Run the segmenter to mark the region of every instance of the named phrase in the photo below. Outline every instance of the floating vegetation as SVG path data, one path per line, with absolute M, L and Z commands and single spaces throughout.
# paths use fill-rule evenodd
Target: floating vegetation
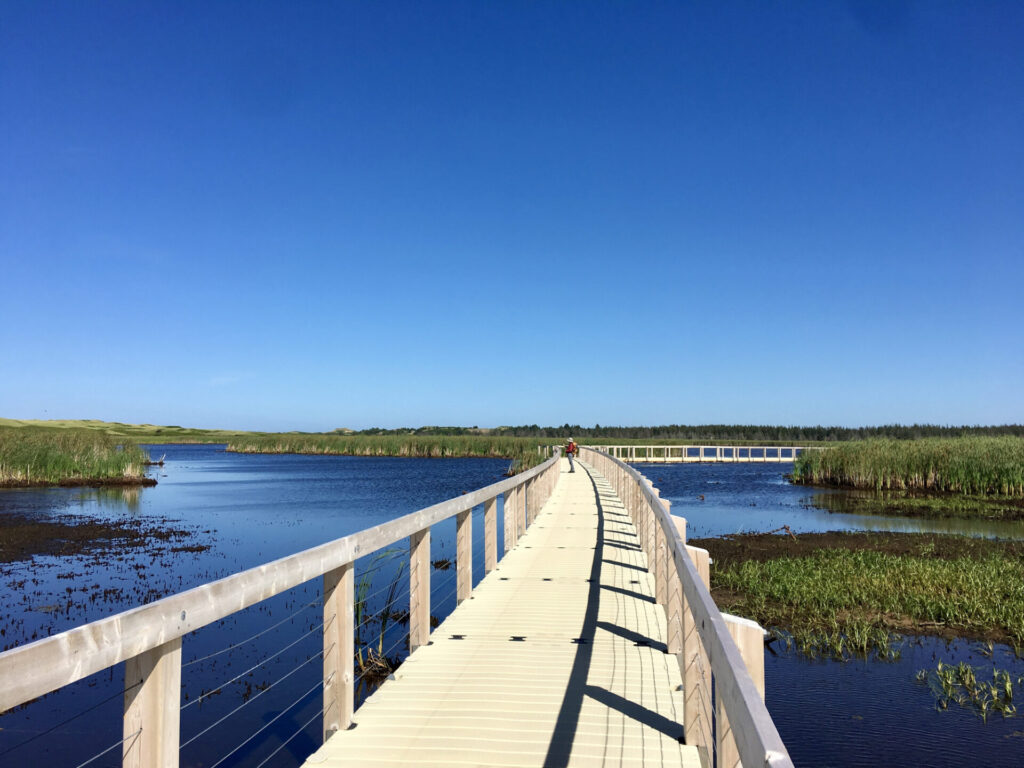
M 805 451 L 795 460 L 792 478 L 797 483 L 877 490 L 923 491 L 988 496 L 1024 497 L 1024 437 L 990 437 L 929 438 L 914 440 L 872 439 L 841 444 L 823 450 Z
M 144 450 L 131 443 L 122 444 L 117 439 L 98 431 L 73 429 L 32 427 L 0 427 L 0 487 L 21 487 L 55 485 L 132 484 L 155 484 L 155 480 L 145 477 L 145 467 L 149 457 Z
M 963 662 L 953 665 L 939 661 L 934 670 L 923 669 L 918 672 L 916 678 L 918 682 L 928 685 L 935 697 L 937 709 L 946 711 L 951 703 L 972 710 L 985 721 L 993 714 L 1000 714 L 1003 718 L 1017 716 L 1017 708 L 1014 702 L 1014 686 L 1024 687 L 1024 675 L 1014 679 L 1010 672 L 996 668 L 977 668 Z M 991 681 L 985 676 L 991 670 Z

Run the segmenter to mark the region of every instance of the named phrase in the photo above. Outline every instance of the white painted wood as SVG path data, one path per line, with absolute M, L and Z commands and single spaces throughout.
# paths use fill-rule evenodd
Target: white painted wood
M 125 679 L 122 768 L 177 768 L 179 751 L 181 684 L 181 638 L 177 637 L 164 644 L 129 659 L 125 662 Z
M 323 586 L 323 609 L 324 619 L 323 642 L 324 703 L 323 736 L 325 740 L 334 732 L 348 728 L 352 721 L 354 698 L 354 563 L 348 563 L 325 574 Z

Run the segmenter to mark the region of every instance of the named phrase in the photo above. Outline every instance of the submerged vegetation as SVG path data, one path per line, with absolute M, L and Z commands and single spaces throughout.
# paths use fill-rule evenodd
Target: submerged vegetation
M 892 656 L 893 633 L 931 634 L 947 637 L 967 636 L 1009 642 L 1018 648 L 1024 641 L 1024 543 L 965 539 L 961 537 L 920 534 L 829 533 L 800 535 L 795 542 L 789 536 L 759 535 L 700 540 L 692 543 L 708 549 L 714 562 L 711 574 L 713 593 L 720 608 L 784 631 L 786 638 L 806 654 L 844 657 L 848 654 Z
M 0 426 L 0 487 L 20 487 L 50 485 L 75 485 L 118 484 L 131 485 L 154 484 L 153 480 L 144 476 L 148 454 L 135 444 L 118 440 L 102 432 L 76 429 Z
M 990 437 L 930 438 L 911 441 L 876 439 L 837 445 L 824 450 L 805 451 L 794 461 L 793 482 L 879 491 L 883 490 L 1024 498 L 1024 437 Z
M 810 504 L 817 508 L 837 513 L 928 518 L 944 518 L 1002 520 L 1024 520 L 1024 497 L 1020 498 L 997 496 L 973 496 L 950 494 L 923 494 L 904 491 L 847 491 L 838 493 L 832 492 L 815 494 L 810 500 Z
M 535 439 L 485 436 L 477 435 L 445 436 L 373 435 L 271 435 L 240 438 L 229 442 L 227 450 L 242 453 L 278 453 L 441 458 L 464 457 L 485 457 L 510 459 L 518 470 L 527 469 L 545 460 L 548 455 L 547 446 L 554 442 Z

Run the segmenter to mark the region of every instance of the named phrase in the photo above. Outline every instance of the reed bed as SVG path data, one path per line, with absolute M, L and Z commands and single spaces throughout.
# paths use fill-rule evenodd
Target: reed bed
M 790 632 L 804 652 L 815 656 L 814 650 L 835 648 L 840 639 L 848 648 L 884 650 L 890 643 L 889 632 L 986 638 L 1018 644 L 1024 641 L 1024 557 L 1010 549 L 995 551 L 976 557 L 936 558 L 926 546 L 918 555 L 898 554 L 866 550 L 821 549 L 804 556 L 714 563 L 711 580 L 722 609 L 748 617 L 768 626 L 782 628 Z
M 148 454 L 136 445 L 125 443 L 99 431 L 60 428 L 0 427 L 0 486 L 13 487 L 48 485 L 71 485 L 100 483 L 115 484 L 144 484 L 153 482 L 144 475 Z
M 243 453 L 277 453 L 442 458 L 486 457 L 509 459 L 516 472 L 528 469 L 546 460 L 551 440 L 467 435 L 445 436 L 379 435 L 270 435 L 237 438 L 228 443 L 227 451 Z
M 930 438 L 906 441 L 878 439 L 842 444 L 822 450 L 805 451 L 794 461 L 793 482 L 860 489 L 952 493 L 968 495 L 1024 497 L 1024 437 L 962 437 L 957 438 Z

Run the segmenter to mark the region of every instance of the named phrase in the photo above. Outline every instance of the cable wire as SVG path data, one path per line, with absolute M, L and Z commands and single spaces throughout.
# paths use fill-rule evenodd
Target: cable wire
M 51 727 L 30 737 L 16 745 L 8 748 L 0 753 L 0 758 L 30 743 L 35 740 L 52 732 L 60 728 L 74 720 L 117 698 L 121 697 L 128 691 L 140 686 L 141 681 L 116 692 L 93 705 L 71 716 Z
M 130 739 L 134 738 L 143 732 L 141 727 L 138 730 L 128 736 L 125 737 L 104 750 L 85 761 L 79 764 L 75 768 L 82 768 L 87 765 L 120 746 Z
M 254 701 L 271 689 L 276 685 L 286 679 L 313 660 L 319 658 L 334 647 L 333 645 L 329 648 L 318 652 L 305 661 L 300 664 L 256 694 L 206 728 L 200 731 L 192 737 L 180 745 L 180 749 L 183 749 L 246 706 Z
M 323 685 L 327 685 L 334 676 L 333 674 L 325 681 L 318 681 L 314 686 L 304 693 L 290 705 L 284 709 L 222 757 L 215 763 L 210 766 L 210 768 L 216 768 L 235 753 L 276 721 L 297 704 Z
M 228 646 L 220 650 L 203 657 L 194 659 L 182 664 L 183 669 L 235 649 L 256 639 L 278 627 L 294 618 L 307 609 L 315 605 L 322 605 L 322 597 L 303 606 L 289 616 L 271 626 L 248 638 Z
M 209 692 L 202 694 L 195 699 L 185 704 L 180 707 L 181 711 L 208 698 L 224 687 L 235 682 L 256 669 L 262 666 L 272 659 L 291 648 L 315 632 L 321 629 L 323 625 L 321 622 L 305 633 L 288 645 L 278 651 L 267 656 L 258 663 L 241 673 L 217 686 Z

